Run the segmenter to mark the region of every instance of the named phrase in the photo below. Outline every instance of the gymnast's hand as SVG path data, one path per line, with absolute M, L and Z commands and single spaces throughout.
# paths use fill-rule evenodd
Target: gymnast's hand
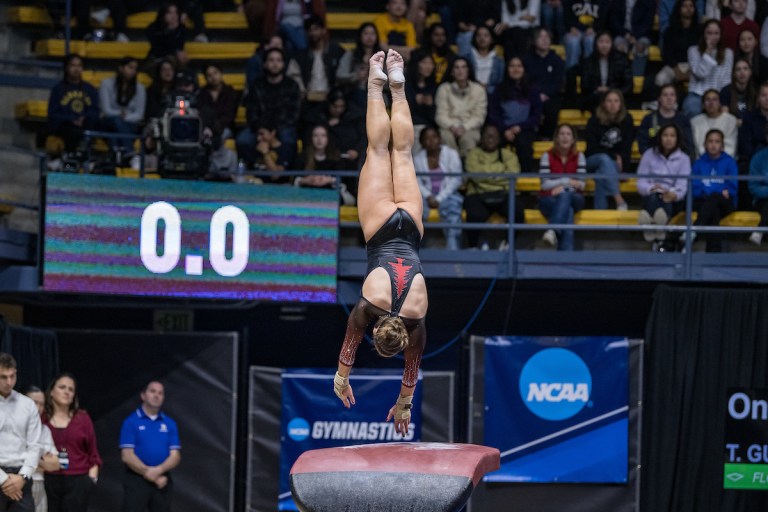
M 411 415 L 412 402 L 413 396 L 408 396 L 400 395 L 396 403 L 389 411 L 386 421 L 394 418 L 395 428 L 396 432 L 404 436 L 408 433 Z
M 353 391 L 349 383 L 349 379 L 342 376 L 337 372 L 334 379 L 334 392 L 342 402 L 346 408 L 350 408 L 355 402 Z

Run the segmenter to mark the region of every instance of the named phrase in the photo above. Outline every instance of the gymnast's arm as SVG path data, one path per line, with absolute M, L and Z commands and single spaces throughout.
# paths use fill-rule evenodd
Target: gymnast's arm
M 349 385 L 348 378 L 355 360 L 356 352 L 365 333 L 367 327 L 373 319 L 375 315 L 370 310 L 367 302 L 361 297 L 349 315 L 344 341 L 341 350 L 339 358 L 337 371 L 334 381 L 334 391 L 339 398 L 348 409 L 355 401 L 351 386 Z
M 418 374 L 422 356 L 426 343 L 426 335 L 425 322 L 423 318 L 407 327 L 409 335 L 409 342 L 404 351 L 405 367 L 399 396 L 395 404 L 390 410 L 386 421 L 394 418 L 396 431 L 404 436 L 407 432 L 410 424 L 412 401 L 418 379 Z

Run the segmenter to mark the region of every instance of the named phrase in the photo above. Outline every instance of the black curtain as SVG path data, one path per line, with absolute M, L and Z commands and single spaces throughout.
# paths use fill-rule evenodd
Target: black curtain
M 710 289 L 690 289 L 661 286 L 656 290 L 646 335 L 648 353 L 645 389 L 643 440 L 642 510 L 649 512 L 751 512 L 768 510 L 768 492 L 723 490 L 724 437 L 727 391 L 728 387 L 768 388 L 768 290 Z
M 58 373 L 58 344 L 55 332 L 47 330 L 16 326 L 8 323 L 0 315 L 0 352 L 10 353 L 16 361 L 18 366 L 16 390 L 23 393 L 29 385 L 33 385 L 44 389 L 52 378 Z

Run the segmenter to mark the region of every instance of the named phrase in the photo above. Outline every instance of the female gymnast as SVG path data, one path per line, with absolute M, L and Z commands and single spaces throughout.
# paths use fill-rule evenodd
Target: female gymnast
M 391 357 L 404 350 L 405 367 L 399 396 L 385 420 L 394 419 L 396 432 L 403 434 L 408 432 L 413 397 L 426 338 L 424 318 L 428 307 L 427 292 L 418 253 L 423 231 L 422 214 L 423 202 L 416 176 L 411 152 L 414 141 L 414 130 L 404 88 L 403 57 L 390 49 L 386 57 L 387 76 L 384 72 L 385 54 L 380 51 L 370 59 L 366 125 L 368 139 L 367 156 L 359 177 L 358 198 L 359 219 L 367 246 L 368 267 L 360 298 L 350 314 L 334 383 L 334 391 L 347 409 L 356 402 L 348 379 L 356 352 L 368 326 L 376 319 L 373 335 L 375 349 L 382 357 Z M 391 121 L 383 100 L 383 85 L 388 78 L 392 96 Z M 392 135 L 392 146 L 390 151 L 390 131 Z

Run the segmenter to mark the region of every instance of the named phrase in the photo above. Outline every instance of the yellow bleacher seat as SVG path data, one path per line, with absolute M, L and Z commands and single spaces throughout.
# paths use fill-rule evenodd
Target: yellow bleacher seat
M 2 204 L 1 202 L 5 199 L 1 197 L 0 198 L 0 215 L 6 215 L 11 213 L 15 209 L 13 206 L 6 204 Z M 12 200 L 8 199 L 6 200 L 10 201 Z
M 116 168 L 116 177 L 123 178 L 139 178 L 140 174 L 138 170 L 128 167 L 129 168 Z M 155 171 L 145 171 L 144 178 L 147 179 L 160 179 L 160 175 Z
M 574 223 L 582 225 L 638 225 L 639 210 L 630 210 L 626 211 L 614 210 L 583 210 L 574 215 Z
M 558 123 L 567 123 L 572 125 L 577 128 L 584 128 L 586 125 L 588 120 L 591 116 L 591 113 L 586 111 L 584 112 L 578 109 L 561 109 L 558 116 Z
M 650 113 L 650 110 L 631 109 L 627 112 L 633 117 L 633 124 L 636 128 L 639 127 L 643 119 L 646 115 Z
M 6 19 L 9 24 L 50 25 L 51 21 L 49 14 L 45 8 L 31 6 L 15 6 L 8 9 Z M 327 14 L 327 23 L 330 30 L 355 30 L 363 23 L 372 21 L 377 13 L 333 12 Z M 204 14 L 205 24 L 208 29 L 247 29 L 247 24 L 244 15 L 237 12 L 210 12 Z M 128 29 L 145 29 L 155 18 L 156 12 L 142 12 L 127 16 L 126 23 Z M 103 25 L 108 28 L 113 27 L 111 18 Z
M 126 56 L 144 59 L 149 51 L 149 44 L 145 42 L 97 42 L 71 41 L 70 51 L 91 59 L 111 59 L 116 60 Z M 190 42 L 185 45 L 185 50 L 191 60 L 244 60 L 252 56 L 257 46 L 257 43 L 242 42 L 200 43 Z M 65 40 L 51 39 L 35 42 L 34 53 L 39 57 L 63 57 L 65 52 Z
M 749 211 L 737 211 L 728 215 L 728 216 L 721 220 L 720 226 L 739 227 L 756 227 L 760 220 L 760 213 Z
M 644 77 L 640 76 L 633 76 L 633 87 L 632 92 L 635 94 L 639 94 L 642 92 L 644 84 Z M 577 93 L 580 94 L 582 93 L 581 88 L 581 77 L 577 75 L 576 80 L 576 85 Z

